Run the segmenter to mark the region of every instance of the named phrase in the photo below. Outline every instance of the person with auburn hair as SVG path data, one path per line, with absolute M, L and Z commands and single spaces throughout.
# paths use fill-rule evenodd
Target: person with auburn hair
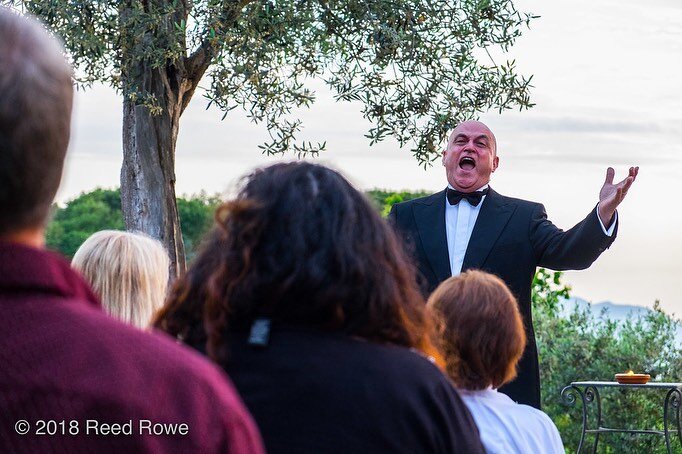
M 216 224 L 189 271 L 176 282 L 168 303 L 162 310 L 156 326 L 210 356 L 228 372 L 260 428 L 268 453 L 300 452 L 351 453 L 423 453 L 483 452 L 476 426 L 450 381 L 420 352 L 429 351 L 429 330 L 424 301 L 417 286 L 415 272 L 392 231 L 366 199 L 336 172 L 319 165 L 299 162 L 278 164 L 257 170 L 247 177 L 236 198 L 222 205 L 216 213 Z
M 0 311 L 4 317 L 0 334 L 0 453 L 153 453 L 180 452 L 260 454 L 263 450 L 258 431 L 230 382 L 220 370 L 199 355 L 163 335 L 146 333 L 106 316 L 91 289 L 62 257 L 45 249 L 45 225 L 60 181 L 69 139 L 73 95 L 72 70 L 65 59 L 63 47 L 36 21 L 0 6 Z
M 105 311 L 114 317 L 139 328 L 147 329 L 154 313 L 164 304 L 169 276 L 169 256 L 160 242 L 142 233 L 110 230 L 104 230 L 91 235 L 79 248 L 72 259 L 72 266 L 82 274 L 95 292 L 100 298 Z
M 444 357 L 446 372 L 455 384 L 476 422 L 480 432 L 482 441 L 488 453 L 563 453 L 564 449 L 557 428 L 545 413 L 528 405 L 518 404 L 505 394 L 497 391 L 499 387 L 515 378 L 517 365 L 526 345 L 526 336 L 517 301 L 501 279 L 491 274 L 474 269 L 448 279 L 438 286 L 429 299 L 427 305 L 436 326 L 437 340 Z

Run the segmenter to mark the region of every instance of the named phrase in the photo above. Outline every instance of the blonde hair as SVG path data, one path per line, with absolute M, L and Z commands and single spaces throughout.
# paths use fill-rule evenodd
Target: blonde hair
M 163 304 L 166 294 L 169 276 L 169 256 L 160 242 L 140 233 L 106 230 L 95 233 L 83 243 L 73 257 L 72 266 L 81 273 L 101 299 L 105 311 L 114 317 L 140 328 L 147 328 L 154 314 Z

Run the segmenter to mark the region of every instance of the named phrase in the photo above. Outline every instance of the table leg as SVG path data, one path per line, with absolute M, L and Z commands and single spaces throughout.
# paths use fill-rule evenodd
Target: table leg
M 682 410 L 682 390 L 678 387 L 678 398 L 676 401 L 677 412 L 676 413 L 676 421 L 678 432 L 678 440 L 682 448 L 682 426 L 680 422 Z
M 668 390 L 664 403 L 664 434 L 667 452 L 670 453 L 672 452 L 670 444 L 669 421 L 673 418 L 668 416 L 671 409 L 674 413 L 675 421 L 677 428 L 678 436 L 680 444 L 682 445 L 682 427 L 680 427 L 680 405 L 682 398 L 682 391 L 678 388 Z
M 597 423 L 596 428 L 599 429 L 602 427 L 602 410 L 600 396 L 599 392 L 597 388 L 593 386 L 590 386 L 585 388 L 585 398 L 588 403 L 596 401 L 597 407 Z M 598 431 L 595 435 L 595 438 L 592 452 L 596 454 L 600 435 Z
M 576 393 L 580 396 L 582 403 L 582 424 L 581 435 L 577 451 L 577 454 L 581 453 L 587 429 L 587 402 L 584 393 L 577 387 L 573 385 L 569 385 L 562 390 L 561 397 L 565 404 L 572 406 L 575 405 L 576 399 Z

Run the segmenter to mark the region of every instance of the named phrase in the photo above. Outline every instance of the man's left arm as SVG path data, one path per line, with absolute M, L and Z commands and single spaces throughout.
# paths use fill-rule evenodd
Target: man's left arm
M 583 269 L 589 267 L 596 259 L 613 241 L 617 232 L 617 216 L 616 208 L 621 203 L 638 174 L 638 167 L 630 167 L 628 176 L 618 184 L 613 184 L 614 171 L 611 167 L 607 169 L 606 179 L 600 191 L 600 198 L 599 203 L 586 218 L 571 229 L 565 232 L 553 225 L 547 218 L 542 205 L 535 209 L 532 216 L 530 237 L 538 265 L 556 270 Z

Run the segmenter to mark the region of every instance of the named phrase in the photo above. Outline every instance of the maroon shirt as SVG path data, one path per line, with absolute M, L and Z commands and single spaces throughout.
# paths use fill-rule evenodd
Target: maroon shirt
M 148 334 L 113 320 L 101 312 L 97 299 L 77 274 L 55 253 L 0 241 L 0 452 L 124 452 L 195 452 L 262 453 L 262 445 L 257 429 L 231 384 L 222 373 L 198 355 L 163 335 Z

